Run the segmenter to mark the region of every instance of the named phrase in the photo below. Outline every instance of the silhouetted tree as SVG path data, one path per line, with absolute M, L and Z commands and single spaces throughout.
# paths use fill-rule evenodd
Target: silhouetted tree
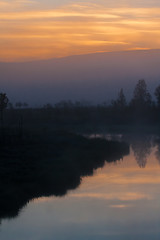
M 24 102 L 23 105 L 24 108 L 27 108 L 28 107 L 28 103 Z
M 53 108 L 52 104 L 48 103 L 43 106 L 45 109 L 52 109 Z
M 125 108 L 127 104 L 126 99 L 124 94 L 123 89 L 121 89 L 118 94 L 118 98 L 117 99 L 112 101 L 113 108 L 114 107 L 115 107 L 119 109 L 121 109 Z
M 65 108 L 63 109 L 69 108 L 73 108 L 74 107 L 74 103 L 70 100 L 67 101 L 63 100 L 62 100 L 54 105 L 56 106 L 54 107 L 59 108 Z
M 12 103 L 10 102 L 8 102 L 8 107 L 9 109 L 13 109 L 14 108 Z
M 156 97 L 157 101 L 158 107 L 160 107 L 160 85 L 155 89 L 155 93 L 154 93 Z
M 1 126 L 3 129 L 3 113 L 4 111 L 7 107 L 9 101 L 7 96 L 6 93 L 0 93 L 0 106 L 1 120 Z
M 21 108 L 23 104 L 20 102 L 16 102 L 15 106 L 18 108 Z
M 139 80 L 134 90 L 133 97 L 130 104 L 134 107 L 139 109 L 143 109 L 145 106 L 145 108 L 151 106 L 152 102 L 151 96 L 147 89 L 147 87 L 146 83 L 144 79 L 140 79 L 142 80 Z

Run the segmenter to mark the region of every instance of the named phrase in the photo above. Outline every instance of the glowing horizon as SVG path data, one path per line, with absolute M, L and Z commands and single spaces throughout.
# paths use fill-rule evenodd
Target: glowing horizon
M 36 1 L 0 1 L 0 61 L 21 61 L 36 60 L 62 57 L 100 52 L 124 51 L 133 50 L 160 49 L 160 7 L 115 7 L 108 7 L 104 4 L 82 3 L 69 4 L 43 9 L 38 5 Z

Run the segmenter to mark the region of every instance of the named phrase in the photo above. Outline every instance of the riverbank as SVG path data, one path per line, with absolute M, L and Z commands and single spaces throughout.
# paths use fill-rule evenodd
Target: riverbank
M 48 135 L 37 135 L 33 138 L 27 138 L 27 136 L 19 141 L 11 142 L 1 147 L 0 156 L 0 218 L 13 217 L 17 215 L 19 211 L 29 200 L 43 196 L 51 196 L 49 195 L 61 196 L 65 195 L 69 189 L 74 189 L 80 185 L 82 176 L 92 175 L 95 169 L 103 166 L 107 162 L 113 162 L 118 161 L 123 158 L 123 156 L 129 154 L 129 147 L 126 143 L 122 143 L 114 141 L 107 141 L 104 139 L 89 139 L 80 135 L 79 135 L 65 131 L 55 131 Z

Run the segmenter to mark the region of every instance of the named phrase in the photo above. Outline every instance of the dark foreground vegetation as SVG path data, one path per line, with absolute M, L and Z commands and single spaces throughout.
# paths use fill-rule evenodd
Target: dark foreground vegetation
M 74 189 L 80 185 L 82 176 L 92 175 L 95 169 L 103 166 L 107 162 L 114 162 L 123 158 L 123 156 L 129 154 L 129 147 L 127 144 L 113 141 L 107 141 L 103 139 L 89 139 L 82 136 L 62 131 L 56 131 L 47 136 L 41 135 L 37 135 L 37 138 L 27 139 L 19 141 L 11 142 L 1 147 L 0 156 L 0 219 L 13 217 L 17 216 L 20 210 L 29 200 L 43 196 L 49 196 L 53 195 L 58 196 L 62 196 L 66 194 L 69 189 Z

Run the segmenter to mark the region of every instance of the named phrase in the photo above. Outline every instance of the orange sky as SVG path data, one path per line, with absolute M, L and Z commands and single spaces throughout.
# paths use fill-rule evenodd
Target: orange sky
M 0 61 L 22 61 L 38 59 L 44 59 L 99 52 L 117 51 L 121 51 L 143 49 L 156 49 L 160 48 L 160 8 L 149 8 L 129 7 L 109 8 L 103 5 L 79 3 L 56 7 L 44 10 L 35 6 L 35 2 L 29 1 L 0 1 Z M 26 2 L 30 3 L 31 7 L 30 8 L 26 7 Z

